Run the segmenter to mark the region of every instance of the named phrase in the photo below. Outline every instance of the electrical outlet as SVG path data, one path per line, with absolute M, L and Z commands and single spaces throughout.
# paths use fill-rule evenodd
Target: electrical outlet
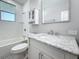
M 77 30 L 70 30 L 69 29 L 68 34 L 73 35 L 77 35 Z

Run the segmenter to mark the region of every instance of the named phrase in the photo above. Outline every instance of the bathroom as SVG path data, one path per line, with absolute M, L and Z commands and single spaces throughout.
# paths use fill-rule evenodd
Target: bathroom
M 78 48 L 79 42 L 79 10 L 79 0 L 21 0 L 0 0 L 0 59 L 79 59 L 79 46 Z

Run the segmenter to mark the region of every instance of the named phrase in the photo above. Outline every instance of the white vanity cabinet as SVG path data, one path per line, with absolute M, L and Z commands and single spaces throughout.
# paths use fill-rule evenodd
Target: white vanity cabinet
M 27 58 L 32 59 L 77 59 L 77 56 L 74 55 L 64 51 L 60 49 L 54 47 L 50 45 L 43 42 L 41 42 L 35 39 L 30 39 L 30 42 L 29 53 L 28 52 L 29 57 Z
M 29 55 L 28 53 L 29 58 L 27 59 L 39 59 L 39 55 L 40 51 L 36 48 L 32 46 L 30 46 L 29 49 Z
M 31 48 L 30 46 L 29 53 L 29 59 L 54 59 L 44 53 L 42 53 L 42 51 L 38 49 L 37 48 L 32 46 Z

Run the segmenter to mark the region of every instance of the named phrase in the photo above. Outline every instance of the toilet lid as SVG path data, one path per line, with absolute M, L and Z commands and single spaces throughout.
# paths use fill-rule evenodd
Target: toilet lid
M 12 50 L 18 50 L 26 48 L 27 50 L 28 44 L 26 43 L 21 43 L 23 44 L 19 44 L 13 47 Z

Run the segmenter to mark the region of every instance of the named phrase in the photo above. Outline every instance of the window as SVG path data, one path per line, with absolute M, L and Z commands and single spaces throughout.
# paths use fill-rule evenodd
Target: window
M 10 13 L 1 11 L 1 20 L 11 21 L 15 21 L 15 14 Z
M 0 20 L 7 21 L 15 21 L 15 16 L 16 18 L 15 13 L 15 8 L 16 6 L 12 4 L 2 1 L 0 1 Z

